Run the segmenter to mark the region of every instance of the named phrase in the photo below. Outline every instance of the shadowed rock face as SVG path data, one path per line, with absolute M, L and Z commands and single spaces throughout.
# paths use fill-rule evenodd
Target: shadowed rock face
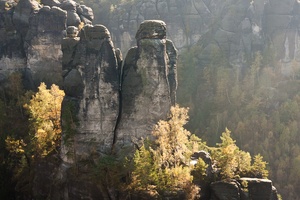
M 228 199 L 235 200 L 239 200 L 241 199 L 240 194 L 240 186 L 238 182 L 232 180 L 232 181 L 225 182 L 223 181 L 213 182 L 211 185 L 212 195 L 210 199 L 213 200 L 223 200 Z
M 221 181 L 213 182 L 210 187 L 212 192 L 210 200 L 224 200 L 228 199 L 237 200 L 267 200 L 265 199 L 272 200 L 278 200 L 276 187 L 272 186 L 272 181 L 270 180 L 265 179 L 249 178 L 241 178 L 237 181 L 236 180 L 226 181 Z
M 175 94 L 177 85 L 176 70 L 177 51 L 172 42 L 166 40 L 166 26 L 163 21 L 153 20 L 143 21 L 136 35 L 137 46 L 130 49 L 127 54 L 124 64 L 122 78 L 122 87 L 121 91 L 122 97 L 122 109 L 120 121 L 117 130 L 117 134 L 116 147 L 120 147 L 133 143 L 139 144 L 142 138 L 151 137 L 151 132 L 154 125 L 161 119 L 165 119 L 170 109 L 172 102 L 175 103 Z

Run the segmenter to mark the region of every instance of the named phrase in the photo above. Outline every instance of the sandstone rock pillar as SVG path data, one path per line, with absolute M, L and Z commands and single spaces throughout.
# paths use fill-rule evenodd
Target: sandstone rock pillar
M 122 99 L 122 110 L 119 124 L 117 130 L 115 147 L 117 148 L 135 143 L 139 145 L 143 138 L 151 137 L 151 133 L 154 125 L 161 119 L 165 119 L 173 102 L 175 103 L 175 95 L 172 101 L 171 93 L 175 93 L 177 84 L 176 73 L 176 65 L 177 51 L 171 41 L 166 41 L 166 25 L 163 21 L 155 20 L 148 20 L 141 23 L 140 27 L 136 34 L 137 46 L 130 49 L 126 56 L 122 72 L 122 87 L 121 91 Z M 170 87 L 170 79 L 172 82 L 172 91 Z
M 93 178 L 91 174 L 94 170 L 92 166 L 96 165 L 103 154 L 109 154 L 114 140 L 114 132 L 119 112 L 119 75 L 117 58 L 110 34 L 106 27 L 99 25 L 86 25 L 80 32 L 78 37 L 76 37 L 77 27 L 68 27 L 67 32 L 68 36 L 64 39 L 62 44 L 63 58 L 63 71 L 65 96 L 62 106 L 62 133 L 61 156 L 62 162 L 59 169 L 58 178 L 62 183 L 59 194 L 63 195 L 62 199 L 81 199 L 81 197 L 88 199 L 104 199 L 101 195 L 105 194 Z

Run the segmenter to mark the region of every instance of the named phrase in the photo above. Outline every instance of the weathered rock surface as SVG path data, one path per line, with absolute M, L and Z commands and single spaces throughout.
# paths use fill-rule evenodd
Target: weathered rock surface
M 247 188 L 246 188 L 248 192 L 246 196 L 248 197 L 247 199 L 263 200 L 266 199 L 274 200 L 278 200 L 276 188 L 272 185 L 272 181 L 267 179 L 247 178 L 240 178 L 238 181 L 243 185 L 242 183 L 247 183 Z
M 122 97 L 122 109 L 120 123 L 118 124 L 117 133 L 116 147 L 122 147 L 122 146 L 134 143 L 138 144 L 144 138 L 151 137 L 151 132 L 155 124 L 161 119 L 165 119 L 166 118 L 172 104 L 171 91 L 169 79 L 172 81 L 172 92 L 175 93 L 177 84 L 176 73 L 176 65 L 177 51 L 171 41 L 167 42 L 166 37 L 166 24 L 162 21 L 152 20 L 142 22 L 136 36 L 137 42 L 137 46 L 130 49 L 127 54 L 124 64 L 122 78 L 122 87 L 121 91 Z M 172 101 L 175 101 L 174 96 Z
M 94 17 L 92 9 L 86 6 L 77 3 L 71 0 L 67 0 L 62 2 L 55 0 L 43 0 L 41 6 L 36 0 L 21 0 L 17 3 L 11 0 L 1 1 L 0 8 L 0 58 L 4 57 L 13 58 L 12 61 L 16 59 L 24 59 L 26 63 L 21 70 L 24 74 L 25 78 L 31 83 L 27 88 L 36 89 L 40 82 L 45 82 L 47 85 L 56 84 L 62 87 L 61 66 L 62 53 L 61 48 L 61 41 L 63 37 L 63 32 L 68 24 L 77 26 L 82 23 L 91 24 Z M 2 77 L 12 72 L 3 67 L 0 72 Z M 16 67 L 15 71 L 20 69 Z
M 93 151 L 105 153 L 112 147 L 114 136 L 114 131 L 119 111 L 119 84 L 118 64 L 114 47 L 111 41 L 109 32 L 103 25 L 86 25 L 81 31 L 79 37 L 69 37 L 65 38 L 62 44 L 63 54 L 64 52 L 63 61 L 65 90 L 66 96 L 65 101 L 72 100 L 76 100 L 79 109 L 77 114 L 78 122 L 77 134 L 74 137 L 76 157 L 88 155 Z M 88 148 L 83 151 L 81 152 L 82 148 Z
M 31 72 L 34 81 L 34 85 L 39 85 L 40 82 L 45 82 L 48 86 L 54 83 L 62 86 L 62 79 L 61 75 L 62 71 L 61 64 L 62 53 L 61 48 L 61 39 L 63 36 L 63 31 L 66 27 L 67 12 L 55 6 L 51 8 L 48 6 L 44 6 L 36 14 L 32 14 L 30 17 L 29 29 L 26 34 L 24 47 L 27 57 L 27 70 Z
M 121 41 L 131 39 L 126 36 L 132 35 L 139 23 L 144 20 L 151 19 L 160 19 L 166 22 L 168 29 L 168 36 L 179 50 L 184 49 L 193 45 L 201 43 L 203 49 L 214 43 L 225 55 L 229 57 L 232 62 L 240 61 L 242 54 L 251 55 L 251 52 L 258 48 L 263 44 L 261 40 L 261 14 L 257 6 L 249 1 L 237 0 L 230 0 L 222 1 L 218 0 L 204 1 L 186 0 L 188 1 L 166 0 L 156 1 L 152 0 L 150 1 L 143 1 L 127 6 L 131 3 L 121 5 L 115 10 L 114 17 L 114 23 L 111 28 L 116 41 L 120 41 L 117 45 L 123 49 L 123 45 L 128 48 L 127 44 Z M 132 43 L 135 42 L 131 38 Z
M 213 182 L 210 187 L 212 192 L 210 200 L 228 200 L 226 199 L 235 200 L 278 200 L 276 188 L 272 185 L 272 181 L 267 179 L 247 178 L 241 178 L 238 180 Z
M 62 120 L 63 138 L 61 154 L 62 162 L 60 169 L 62 174 L 65 195 L 63 199 L 81 199 L 81 197 L 95 199 L 100 197 L 103 192 L 99 188 L 95 181 L 90 177 L 91 165 L 96 164 L 101 155 L 110 153 L 114 140 L 114 133 L 119 113 L 119 89 L 120 83 L 118 67 L 118 63 L 114 47 L 111 40 L 109 31 L 103 25 L 86 25 L 76 38 L 76 27 L 69 27 L 67 30 L 68 37 L 64 38 L 62 45 L 63 59 L 64 88 L 66 95 L 63 102 L 63 115 Z M 72 170 L 76 167 L 79 173 L 75 178 Z M 74 121 L 69 120 L 73 115 Z M 71 116 L 64 115 L 71 112 Z M 70 126 L 75 126 L 71 131 Z
M 134 44 L 134 39 L 130 36 L 134 34 L 137 29 L 139 23 L 148 19 L 160 19 L 166 22 L 168 29 L 168 36 L 179 50 L 185 49 L 195 45 L 199 45 L 201 52 L 200 58 L 204 66 L 212 52 L 211 49 L 216 49 L 227 58 L 232 66 L 243 67 L 247 67 L 247 60 L 252 57 L 256 51 L 265 51 L 272 45 L 271 49 L 277 56 L 277 60 L 283 63 L 282 70 L 283 74 L 288 75 L 293 73 L 290 62 L 294 60 L 299 61 L 299 20 L 300 18 L 299 1 L 295 0 L 246 1 L 242 0 L 220 0 L 202 1 L 188 0 L 184 1 L 172 0 L 162 0 L 158 1 L 153 0 L 149 1 L 144 1 L 125 3 L 120 5 L 115 9 L 111 20 L 111 30 L 117 45 L 123 50 L 127 49 Z

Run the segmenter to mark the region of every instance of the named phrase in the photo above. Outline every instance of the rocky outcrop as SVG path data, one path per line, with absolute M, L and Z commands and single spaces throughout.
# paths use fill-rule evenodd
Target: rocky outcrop
M 213 182 L 210 187 L 212 192 L 210 200 L 224 200 L 228 199 L 237 200 L 278 200 L 276 188 L 272 185 L 272 180 L 263 179 L 251 178 L 240 178 L 239 180 L 223 181 Z
M 249 199 L 255 199 L 260 200 L 267 199 L 274 200 L 278 200 L 277 192 L 276 188 L 272 185 L 272 181 L 267 179 L 247 178 L 241 178 L 237 181 L 239 181 L 242 187 L 243 191 L 248 198 Z
M 12 71 L 21 70 L 25 76 L 25 78 L 29 84 L 25 87 L 31 89 L 35 89 L 41 82 L 45 82 L 47 85 L 56 84 L 62 87 L 61 66 L 62 53 L 61 48 L 61 41 L 64 36 L 64 31 L 68 25 L 83 26 L 83 24 L 91 24 L 94 17 L 92 9 L 84 5 L 81 5 L 71 0 L 66 0 L 61 2 L 56 0 L 46 0 L 42 1 L 43 5 L 34 0 L 21 0 L 17 3 L 14 1 L 9 0 L 7 1 L 1 1 L 0 8 L 0 58 L 11 59 L 12 62 L 17 59 L 23 59 L 26 64 L 19 68 L 8 70 L 8 65 L 0 69 L 1 76 L 5 77 Z
M 53 7 L 45 6 L 36 13 L 30 15 L 29 28 L 25 38 L 24 49 L 26 53 L 27 65 L 26 69 L 32 76 L 35 86 L 40 84 L 40 82 L 44 82 L 48 85 L 55 84 L 62 86 L 62 79 L 61 75 L 62 71 L 61 64 L 62 53 L 61 48 L 61 39 L 63 36 L 63 31 L 66 27 L 67 12 L 58 7 Z
M 122 87 L 121 91 L 122 99 L 122 109 L 120 121 L 118 125 L 117 132 L 116 147 L 120 147 L 134 143 L 138 145 L 141 140 L 151 136 L 151 132 L 155 124 L 161 119 L 165 119 L 170 109 L 171 105 L 175 103 L 175 96 L 177 83 L 176 72 L 177 51 L 172 42 L 166 39 L 166 25 L 163 21 L 151 20 L 142 22 L 136 35 L 137 45 L 129 50 L 125 59 L 122 74 Z
M 102 180 L 95 180 L 90 178 L 93 166 L 97 165 L 100 159 L 112 153 L 117 154 L 122 153 L 121 148 L 132 147 L 144 138 L 150 137 L 154 125 L 161 119 L 165 119 L 173 102 L 175 105 L 175 95 L 177 83 L 176 73 L 177 51 L 171 41 L 166 41 L 166 26 L 164 21 L 144 21 L 136 35 L 138 45 L 129 50 L 122 68 L 122 54 L 113 47 L 109 31 L 103 25 L 86 25 L 77 36 L 78 29 L 72 26 L 67 29 L 67 37 L 62 41 L 64 89 L 66 94 L 63 102 L 62 113 L 62 135 L 61 156 L 62 162 L 59 168 L 57 180 L 61 185 L 53 190 L 52 198 L 78 199 L 82 196 L 94 199 L 99 197 L 104 198 L 116 195 L 102 185 Z M 75 180 L 74 176 L 74 170 L 78 171 Z M 172 81 L 172 86 L 168 83 Z

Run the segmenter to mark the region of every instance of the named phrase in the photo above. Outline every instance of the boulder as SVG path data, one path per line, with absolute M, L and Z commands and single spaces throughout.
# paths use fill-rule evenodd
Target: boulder
M 65 75 L 64 76 L 64 90 L 65 94 L 71 97 L 81 97 L 83 93 L 84 87 L 84 85 L 81 74 L 80 73 L 77 69 L 72 69 L 70 72 Z
M 76 12 L 75 10 L 68 10 L 67 13 L 67 26 L 75 26 L 79 27 L 78 26 L 81 22 L 81 20 L 79 16 Z
M 80 5 L 77 9 L 77 12 L 79 15 L 84 17 L 91 21 L 95 20 L 94 19 L 94 16 L 92 8 L 88 7 L 84 5 Z
M 73 38 L 77 37 L 78 33 L 78 28 L 74 26 L 69 26 L 66 31 L 67 35 L 67 37 L 72 38 Z
M 240 200 L 240 184 L 237 182 L 233 180 L 231 181 L 223 181 L 213 182 L 211 185 L 211 192 L 212 192 L 211 196 L 211 200 Z
M 136 39 L 138 43 L 141 39 L 165 39 L 166 37 L 166 26 L 165 22 L 158 20 L 145 20 L 145 21 L 141 23 L 139 28 L 136 34 Z
M 83 24 L 88 24 L 92 25 L 92 21 L 82 15 L 80 15 L 80 18 L 81 22 L 85 23 Z
M 71 0 L 65 0 L 61 2 L 60 6 L 63 10 L 70 11 L 75 11 L 76 13 L 76 9 L 78 5 L 75 1 Z
M 59 2 L 61 1 L 55 0 L 41 0 L 41 3 L 45 6 L 46 5 L 52 7 L 54 6 L 59 7 L 61 3 Z
M 272 184 L 272 181 L 267 179 L 249 178 L 240 178 L 238 181 L 240 182 L 242 186 L 245 185 L 247 186 L 248 195 L 249 199 L 262 200 L 267 200 L 265 199 L 272 200 L 276 200 L 278 199 L 276 189 Z
M 15 6 L 13 16 L 13 22 L 18 32 L 19 31 L 23 37 L 25 37 L 29 28 L 29 20 L 31 16 L 33 13 L 37 13 L 38 11 L 41 7 L 37 1 L 33 0 L 20 0 L 18 4 Z
M 105 39 L 105 38 L 109 39 L 111 38 L 109 30 L 104 26 L 102 25 L 97 24 L 95 25 L 86 25 L 84 29 L 80 34 L 80 37 L 84 36 L 84 39 L 87 40 L 92 40 Z

